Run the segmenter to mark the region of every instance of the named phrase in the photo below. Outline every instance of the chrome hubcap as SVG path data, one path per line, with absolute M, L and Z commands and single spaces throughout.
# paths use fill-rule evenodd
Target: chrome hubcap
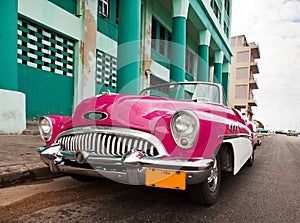
M 218 171 L 219 173 L 218 166 L 216 158 L 214 161 L 214 165 L 211 171 L 211 173 L 209 177 L 207 179 L 208 187 L 211 192 L 214 192 L 216 190 L 219 178 L 218 175 Z

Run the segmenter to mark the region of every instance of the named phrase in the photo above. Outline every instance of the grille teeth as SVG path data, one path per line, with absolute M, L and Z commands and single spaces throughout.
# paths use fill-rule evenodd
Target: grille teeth
M 67 135 L 61 137 L 56 141 L 61 144 L 65 151 L 70 151 L 74 152 L 81 151 L 86 151 L 94 153 L 100 155 L 117 156 L 121 156 L 133 149 L 136 149 L 143 152 L 147 156 L 155 156 L 159 155 L 158 150 L 149 142 L 147 140 L 133 137 L 123 136 L 119 136 L 114 134 L 94 133 L 83 133 L 79 134 Z

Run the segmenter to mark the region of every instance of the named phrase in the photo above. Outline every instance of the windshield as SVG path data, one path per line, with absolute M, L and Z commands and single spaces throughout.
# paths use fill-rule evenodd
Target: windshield
M 184 83 L 170 83 L 158 85 L 144 89 L 141 93 L 141 95 L 150 96 L 155 96 L 160 97 L 171 98 L 181 100 L 192 100 L 197 101 L 217 103 L 221 103 L 220 95 L 220 89 L 218 85 L 211 83 L 189 82 Z

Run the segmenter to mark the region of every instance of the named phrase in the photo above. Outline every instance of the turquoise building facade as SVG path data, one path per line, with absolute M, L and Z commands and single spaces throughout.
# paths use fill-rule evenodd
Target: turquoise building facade
M 0 89 L 21 93 L 25 95 L 25 108 L 26 120 L 36 119 L 40 116 L 49 114 L 66 115 L 71 115 L 74 108 L 79 102 L 88 97 L 99 94 L 105 89 L 119 93 L 138 94 L 140 90 L 151 85 L 172 81 L 190 81 L 195 80 L 216 82 L 222 84 L 228 94 L 228 79 L 232 53 L 230 46 L 231 0 L 63 0 L 3 0 L 0 4 L 1 15 L 4 19 L 0 20 L 0 44 L 1 48 L 0 73 Z

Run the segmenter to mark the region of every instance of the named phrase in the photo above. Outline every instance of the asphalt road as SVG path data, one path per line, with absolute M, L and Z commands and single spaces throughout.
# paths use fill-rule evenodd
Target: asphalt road
M 261 147 L 256 150 L 254 166 L 250 168 L 245 167 L 235 176 L 228 174 L 223 175 L 222 193 L 217 204 L 209 207 L 200 206 L 190 201 L 186 193 L 182 191 L 152 188 L 141 186 L 131 186 L 123 185 L 104 179 L 91 183 L 79 183 L 69 177 L 65 177 L 49 182 L 0 189 L 0 199 L 4 201 L 0 207 L 0 222 L 165 222 L 273 222 L 300 222 L 300 159 L 300 137 L 291 137 L 279 135 L 264 137 Z

